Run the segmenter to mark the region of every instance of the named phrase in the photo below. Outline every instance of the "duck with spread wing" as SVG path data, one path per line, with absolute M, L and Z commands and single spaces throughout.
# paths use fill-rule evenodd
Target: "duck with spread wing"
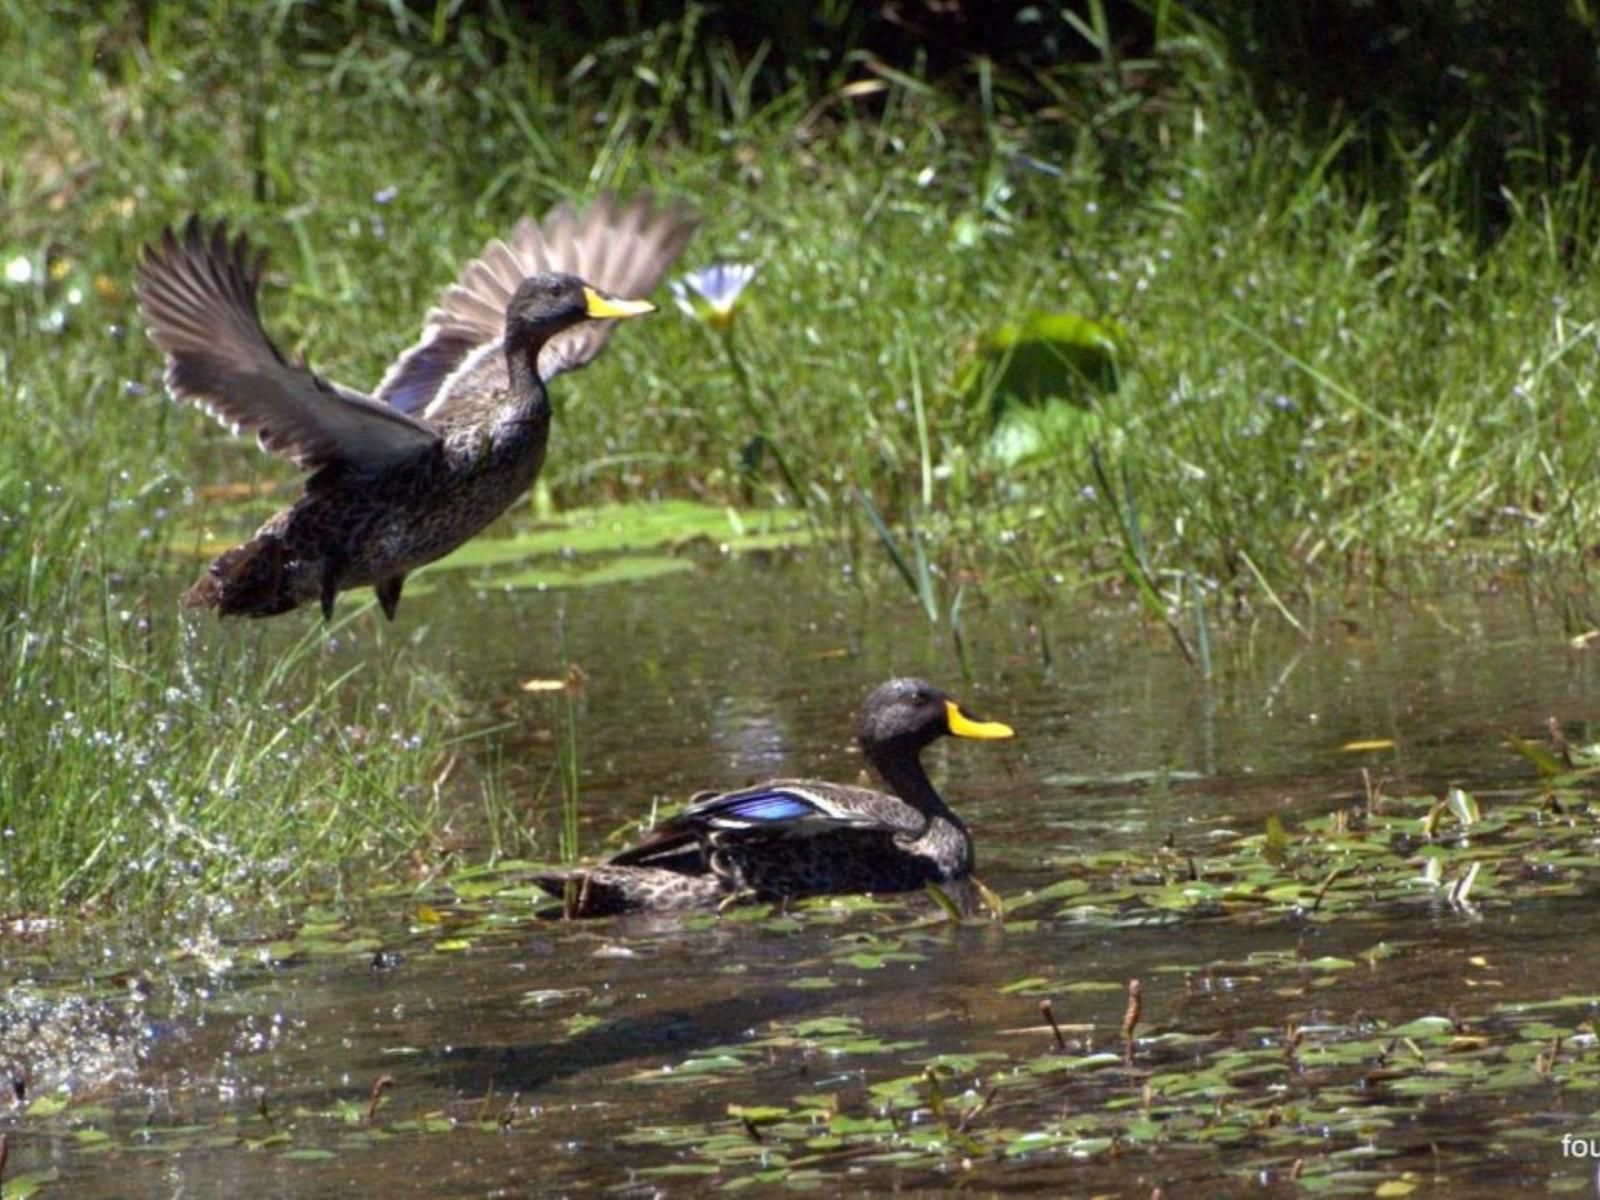
M 686 208 L 656 206 L 647 196 L 624 205 L 605 195 L 583 214 L 561 204 L 541 223 L 522 220 L 508 239 L 491 241 L 427 315 L 421 339 L 395 361 L 370 396 L 327 380 L 305 365 L 286 361 L 261 325 L 256 303 L 265 259 L 220 222 L 208 227 L 195 217 L 145 249 L 136 291 L 153 341 L 166 355 L 165 385 L 175 398 L 201 407 L 236 431 L 253 430 L 264 449 L 287 456 L 310 473 L 302 497 L 267 520 L 250 540 L 219 555 L 185 597 L 186 604 L 230 615 L 269 617 L 317 600 L 327 618 L 339 591 L 372 585 L 387 617 L 393 620 L 407 573 L 441 557 L 477 534 L 530 488 L 543 462 L 552 414 L 546 386 L 557 374 L 585 366 L 602 350 L 617 320 L 654 311 L 643 297 L 658 284 L 699 223 Z

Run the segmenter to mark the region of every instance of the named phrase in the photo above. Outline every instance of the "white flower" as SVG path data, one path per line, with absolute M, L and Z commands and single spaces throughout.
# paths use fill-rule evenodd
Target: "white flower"
M 680 279 L 671 281 L 669 287 L 679 308 L 694 319 L 706 321 L 718 330 L 725 330 L 731 325 L 740 295 L 757 274 L 757 266 L 746 263 L 717 263 L 703 269 L 691 272 Z

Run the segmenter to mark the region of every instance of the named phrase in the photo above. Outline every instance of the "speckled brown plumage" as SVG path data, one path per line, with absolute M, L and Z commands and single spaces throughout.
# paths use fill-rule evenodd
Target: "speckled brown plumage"
M 594 916 L 634 911 L 695 909 L 742 900 L 829 894 L 903 891 L 966 878 L 973 868 L 973 847 L 967 828 L 936 791 L 919 761 L 922 748 L 943 735 L 988 739 L 1013 736 L 1007 725 L 970 719 L 944 694 L 919 679 L 897 679 L 880 686 L 867 698 L 859 717 L 858 740 L 866 757 L 891 789 L 890 793 L 816 780 L 781 779 L 733 792 L 700 792 L 681 813 L 660 824 L 638 845 L 595 867 L 545 874 L 537 879 L 547 890 L 566 897 L 569 915 Z
M 254 429 L 264 449 L 286 455 L 311 472 L 303 497 L 265 522 L 251 540 L 220 555 L 184 599 L 189 605 L 215 607 L 224 615 L 271 616 L 317 599 L 327 616 L 340 590 L 371 585 L 392 620 L 407 573 L 446 554 L 482 530 L 531 486 L 544 459 L 551 417 L 546 383 L 560 372 L 584 366 L 602 349 L 616 319 L 649 311 L 653 306 L 632 299 L 653 289 L 687 243 L 698 221 L 684 209 L 658 209 L 646 197 L 623 207 L 607 195 L 583 215 L 561 205 L 540 225 L 521 221 L 508 242 L 492 241 L 428 313 L 421 339 L 392 365 L 370 398 L 284 360 L 261 326 L 256 301 L 264 262 L 242 235 L 230 238 L 223 223 L 208 228 L 194 218 L 147 249 L 139 271 L 138 294 L 153 341 L 167 354 L 167 389 L 236 429 Z

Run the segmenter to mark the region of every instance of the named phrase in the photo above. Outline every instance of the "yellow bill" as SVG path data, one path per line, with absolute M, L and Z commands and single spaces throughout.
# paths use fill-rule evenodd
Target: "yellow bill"
M 1006 739 L 1015 736 L 1012 728 L 1004 723 L 988 721 L 976 721 L 964 714 L 955 702 L 946 699 L 947 721 L 950 733 L 959 737 L 987 740 Z
M 643 300 L 627 300 L 607 295 L 590 286 L 584 286 L 587 316 L 591 318 L 624 318 L 647 314 L 656 310 L 656 306 L 651 302 Z

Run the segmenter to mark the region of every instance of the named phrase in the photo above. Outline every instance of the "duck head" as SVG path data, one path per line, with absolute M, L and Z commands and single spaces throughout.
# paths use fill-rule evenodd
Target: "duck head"
M 1015 732 L 1004 723 L 978 720 L 965 713 L 953 699 L 939 689 L 921 679 L 901 678 L 892 680 L 876 688 L 865 701 L 859 717 L 857 740 L 868 754 L 892 746 L 916 752 L 941 737 L 948 736 L 988 740 L 1011 738 Z
M 540 273 L 525 278 L 513 294 L 506 310 L 507 342 L 525 345 L 541 345 L 551 337 L 585 320 L 596 319 L 619 319 L 642 315 L 655 311 L 656 306 L 648 301 L 623 299 L 604 292 L 574 275 L 562 273 Z

